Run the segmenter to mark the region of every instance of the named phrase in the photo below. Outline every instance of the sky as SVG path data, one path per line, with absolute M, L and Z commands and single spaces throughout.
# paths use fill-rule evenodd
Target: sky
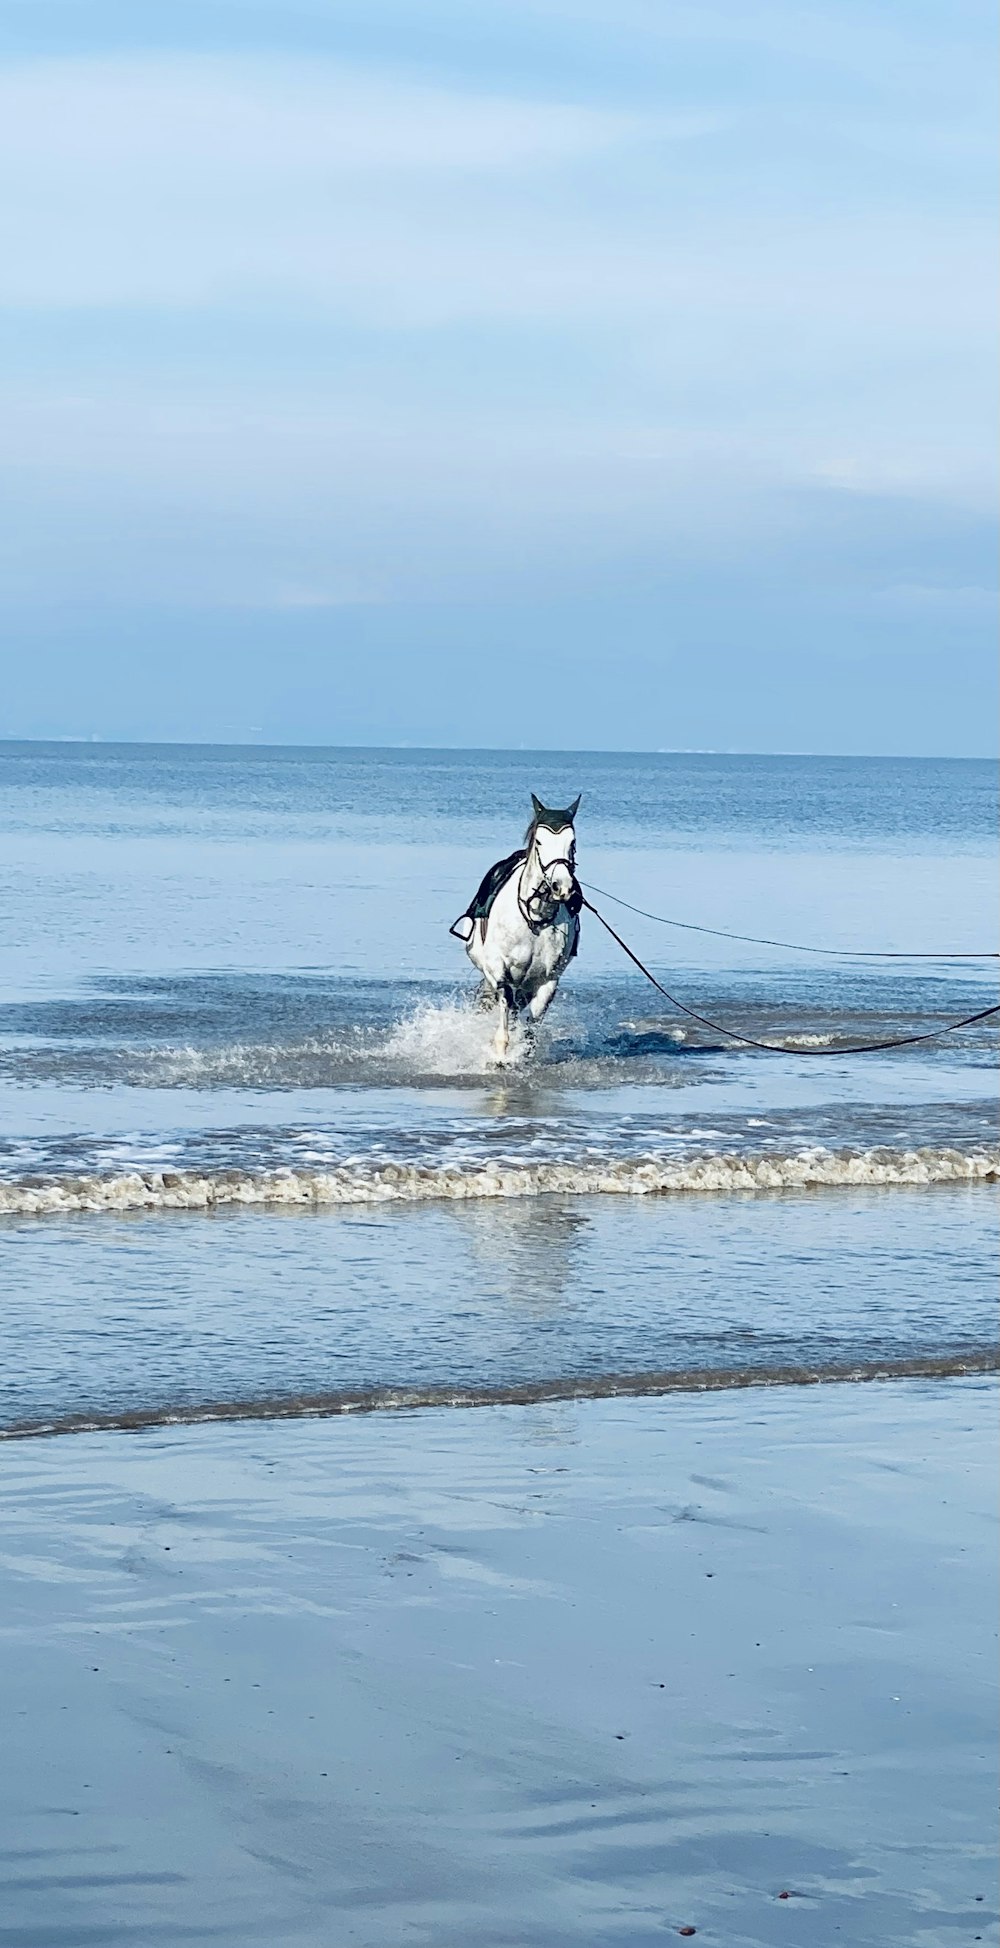
M 983 754 L 995 748 L 994 10 L 972 0 L 398 0 L 0 0 L 0 736 L 535 747 Z

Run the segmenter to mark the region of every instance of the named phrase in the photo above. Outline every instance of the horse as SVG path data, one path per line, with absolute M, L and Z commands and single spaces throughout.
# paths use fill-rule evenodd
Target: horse
M 532 815 L 522 848 L 490 868 L 470 905 L 449 931 L 464 944 L 469 958 L 483 976 L 479 998 L 482 1006 L 500 1010 L 493 1052 L 498 1065 L 507 1060 L 512 1022 L 524 1012 L 533 1029 L 543 1019 L 555 995 L 560 978 L 578 950 L 583 895 L 576 877 L 576 847 L 574 822 L 581 796 L 567 809 L 548 809 L 532 792 Z

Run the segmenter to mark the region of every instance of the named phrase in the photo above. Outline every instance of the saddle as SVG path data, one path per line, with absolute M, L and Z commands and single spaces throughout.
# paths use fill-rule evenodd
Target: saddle
M 517 868 L 521 866 L 527 857 L 527 848 L 522 848 L 503 860 L 494 864 L 486 873 L 475 895 L 465 911 L 449 929 L 450 934 L 464 942 L 470 940 L 476 921 L 482 921 L 484 927 L 498 894 Z

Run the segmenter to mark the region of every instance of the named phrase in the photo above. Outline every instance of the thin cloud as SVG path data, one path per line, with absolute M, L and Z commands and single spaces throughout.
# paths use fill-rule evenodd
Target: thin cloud
M 66 165 L 111 170 L 125 161 L 143 172 L 165 170 L 171 178 L 210 175 L 277 181 L 307 170 L 469 172 L 533 168 L 601 150 L 649 131 L 678 140 L 704 131 L 713 121 L 695 113 L 665 119 L 562 102 L 518 99 L 466 87 L 448 88 L 333 61 L 161 55 L 40 60 L 6 65 L 0 75 L 0 155 L 15 163 L 31 158 L 37 171 L 64 182 Z
M 319 303 L 358 317 L 410 320 L 543 308 L 598 282 L 579 212 L 558 201 L 558 183 L 581 167 L 636 167 L 635 159 L 703 140 L 722 128 L 725 117 L 701 110 L 659 116 L 408 83 L 335 64 L 146 57 L 127 60 L 36 62 L 0 71 L 0 178 L 7 177 L 0 258 L 0 301 L 12 305 L 204 305 L 232 300 L 269 305 Z M 557 205 L 542 213 L 547 181 L 557 193 Z

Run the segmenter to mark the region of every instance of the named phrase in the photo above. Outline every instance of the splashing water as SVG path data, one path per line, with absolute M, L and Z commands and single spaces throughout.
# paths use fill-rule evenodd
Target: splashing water
M 528 1062 L 533 1049 L 532 1037 L 519 1020 L 512 1024 L 508 1057 L 501 1066 L 495 1056 L 496 1013 L 468 1001 L 437 1004 L 429 1002 L 420 1003 L 390 1032 L 385 1053 L 411 1073 L 430 1076 L 467 1076 L 494 1073 L 499 1066 L 521 1068 Z

